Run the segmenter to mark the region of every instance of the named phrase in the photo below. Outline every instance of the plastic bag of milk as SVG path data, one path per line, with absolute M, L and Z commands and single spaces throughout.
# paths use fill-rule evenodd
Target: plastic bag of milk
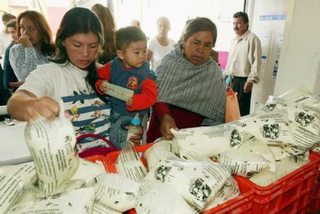
M 26 188 L 26 187 L 30 185 L 36 181 L 36 173 L 35 168 L 33 162 L 28 162 L 30 163 L 26 163 L 15 165 L 2 166 L 0 169 L 0 213 L 5 213 L 5 211 L 17 201 L 22 195 Z
M 214 197 L 207 205 L 205 209 L 207 211 L 214 208 L 219 205 L 224 203 L 227 201 L 237 197 L 240 195 L 240 190 L 237 182 L 232 176 L 228 178 L 224 185 Z
M 288 117 L 290 121 L 292 121 L 300 127 L 305 130 L 314 134 L 315 135 L 320 136 L 320 114 L 319 109 L 315 108 L 311 106 L 303 105 L 290 105 L 288 108 Z
M 269 97 L 266 103 L 264 104 L 256 102 L 255 104 L 254 111 L 253 115 L 259 115 L 274 112 L 280 110 L 286 109 L 288 104 L 288 101 L 270 96 Z
M 80 158 L 78 168 L 74 174 L 71 179 L 75 179 L 82 180 L 87 184 L 95 177 L 101 174 L 107 173 L 103 165 L 101 164 L 92 162 L 85 159 Z
M 259 140 L 259 141 L 269 145 L 269 144 L 273 145 L 276 144 L 280 146 L 291 146 L 295 147 L 297 143 L 292 132 L 287 115 L 288 114 L 284 111 L 273 112 L 268 114 L 264 114 L 249 118 L 243 121 L 243 125 L 236 127 L 239 132 L 243 132 L 244 131 L 249 133 Z
M 221 125 L 205 127 L 200 127 L 180 129 L 179 131 L 172 129 L 171 130 L 174 136 L 174 138 L 177 142 L 180 148 L 182 148 L 185 150 L 194 151 L 201 155 L 203 155 L 210 158 L 215 157 L 220 153 L 231 148 L 229 141 L 229 137 L 232 130 L 233 129 L 231 124 L 221 124 Z
M 15 214 L 38 213 L 47 213 L 54 214 L 69 213 L 86 214 L 90 214 L 91 212 L 94 200 L 94 190 L 91 186 L 91 188 L 83 188 L 74 190 L 67 192 L 54 195 L 34 201 L 22 203 L 19 203 L 15 205 L 9 210 L 7 214 Z
M 25 137 L 28 148 L 34 161 L 35 166 L 38 178 L 39 178 L 39 189 L 46 195 L 50 195 L 55 194 L 61 184 L 72 177 L 78 167 L 79 159 L 77 156 L 75 148 L 76 140 L 74 129 L 70 121 L 64 117 L 64 110 L 62 102 L 60 100 L 60 112 L 58 117 L 51 121 L 43 118 L 33 123 L 26 124 L 25 133 Z
M 91 214 L 121 214 L 123 213 L 112 209 L 104 204 L 100 202 L 94 201 L 94 202 Z
M 270 166 L 270 162 L 266 159 L 260 154 L 257 154 L 250 151 L 238 149 L 232 149 L 234 150 L 229 150 L 222 153 L 221 154 L 218 158 L 218 162 L 223 164 L 232 168 L 232 170 L 233 174 L 240 175 L 245 177 L 249 177 L 253 175 L 253 174 L 261 171 L 261 170 Z
M 176 142 L 172 140 L 172 141 L 165 140 L 161 140 L 161 141 L 155 143 L 145 151 L 144 156 L 147 162 L 148 168 L 151 169 L 155 165 L 161 160 L 172 160 L 179 159 L 179 149 L 175 147 L 177 147 L 178 146 Z
M 217 161 L 228 166 L 232 168 L 234 174 L 245 176 L 249 176 L 260 171 L 264 168 L 268 167 L 272 171 L 276 170 L 275 162 L 275 158 L 272 151 L 265 143 L 261 142 L 254 136 L 246 131 L 241 130 L 240 136 L 247 136 L 240 138 L 245 139 L 237 146 L 220 154 L 219 155 Z
M 132 143 L 128 143 L 120 152 L 115 162 L 116 169 L 118 173 L 119 174 L 138 182 L 141 182 L 146 174 L 148 169 L 147 168 L 143 163 L 139 154 L 134 148 Z
M 136 206 L 136 210 L 138 214 L 146 214 L 150 213 L 155 214 L 161 214 L 165 213 L 176 214 L 192 214 L 196 211 L 188 205 L 188 204 L 181 196 L 174 187 L 168 184 L 165 184 L 159 181 L 146 181 L 141 184 L 141 187 L 138 196 L 138 205 Z
M 231 176 L 230 170 L 227 166 L 213 162 L 201 161 L 175 160 L 160 160 L 148 173 L 145 178 L 145 180 L 157 180 L 162 182 L 173 186 L 187 202 L 200 211 L 204 208 L 207 202 L 211 200 L 214 196 L 224 184 L 227 178 Z
M 28 185 L 23 192 L 22 196 L 19 199 L 16 204 L 21 204 L 32 203 L 36 201 L 42 200 L 46 198 L 53 198 L 57 196 L 58 194 L 53 195 L 55 196 L 44 196 L 44 195 L 37 186 L 37 183 L 29 185 Z M 82 180 L 70 180 L 68 181 L 63 183 L 62 187 L 61 185 L 61 191 L 59 192 L 68 192 L 85 187 L 85 182 Z
M 114 173 L 107 174 L 102 174 L 94 178 L 92 184 L 95 188 L 95 201 L 99 202 L 111 208 L 116 211 L 123 212 L 135 207 L 137 202 L 137 197 L 140 186 L 140 184 L 128 178 L 118 174 Z
M 289 90 L 277 96 L 277 98 L 279 98 L 288 101 L 292 102 L 296 102 L 296 103 L 300 101 L 305 99 L 305 98 L 310 96 L 311 94 L 309 90 L 305 84 L 300 84 L 296 86 L 296 87 Z

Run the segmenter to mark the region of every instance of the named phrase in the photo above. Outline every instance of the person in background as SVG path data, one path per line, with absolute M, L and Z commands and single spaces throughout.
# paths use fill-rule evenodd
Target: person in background
M 0 105 L 7 105 L 8 100 L 12 94 L 23 82 L 19 82 L 16 77 L 13 71 L 9 61 L 9 53 L 12 46 L 18 42 L 16 21 L 17 20 L 13 19 L 6 23 L 6 26 L 8 33 L 11 37 L 12 41 L 8 47 L 6 49 L 3 61 L 3 71 L 2 75 L 3 91 L 0 92 L 2 101 L 0 101 Z M 14 120 L 8 115 L 2 115 L 2 120 L 3 118 L 5 124 L 10 126 L 15 124 Z
M 151 69 L 156 72 L 156 68 L 165 54 L 174 47 L 175 41 L 172 39 L 168 38 L 168 33 L 170 30 L 170 22 L 168 18 L 164 17 L 160 17 L 157 21 L 156 23 L 157 27 L 157 35 L 153 38 L 152 38 L 148 41 L 147 50 L 147 56 L 151 63 Z
M 253 33 L 249 29 L 249 22 L 248 15 L 244 12 L 236 12 L 233 17 L 233 26 L 236 37 L 232 41 L 227 63 L 225 70 L 225 76 L 232 76 L 232 81 L 231 85 L 233 90 L 237 92 L 238 100 L 240 111 L 241 117 L 250 114 L 250 109 L 251 97 L 253 85 L 259 82 L 259 78 L 261 63 L 261 56 L 262 54 L 261 43 L 258 37 Z
M 5 86 L 4 79 L 4 64 L 5 52 L 6 48 L 10 45 L 11 38 L 7 28 L 7 24 L 10 20 L 14 20 L 16 17 L 13 15 L 8 13 L 4 13 L 2 17 L 2 21 L 4 25 L 4 30 L 0 32 L 0 105 L 6 105 L 9 98 L 11 94 L 10 90 Z M 8 115 L 0 115 L 0 121 L 8 119 Z
M 43 64 L 48 62 L 48 57 L 52 54 L 53 50 L 53 46 L 51 30 L 46 20 L 43 15 L 36 11 L 27 10 L 21 13 L 18 17 L 17 21 L 18 27 L 18 31 L 19 43 L 13 46 L 10 51 L 9 57 L 10 63 L 13 69 L 15 74 L 19 81 L 24 81 L 31 71 L 35 70 L 38 65 Z
M 7 47 L 5 54 L 4 61 L 4 72 L 3 81 L 5 89 L 9 89 L 11 91 L 11 95 L 20 85 L 22 85 L 24 81 L 18 81 L 18 80 L 13 70 L 9 60 L 9 56 L 10 50 L 13 45 L 18 43 L 17 27 L 16 20 L 12 20 L 7 23 L 7 28 L 8 32 L 11 36 L 12 40 L 11 44 Z
M 97 56 L 98 51 L 103 42 L 103 33 L 101 24 L 98 17 L 89 9 L 76 7 L 67 11 L 63 17 L 56 35 L 56 49 L 49 63 L 37 66 L 36 70 L 32 71 L 24 83 L 13 95 L 9 100 L 7 109 L 11 116 L 18 120 L 31 122 L 43 118 L 52 119 L 56 118 L 59 113 L 59 104 L 56 100 L 61 98 L 64 103 L 64 108 L 69 118 L 72 122 L 77 136 L 84 134 L 98 134 L 104 137 L 108 137 L 108 119 L 110 107 L 97 96 L 94 89 L 94 85 L 97 78 L 96 65 L 95 61 Z
M 115 56 L 116 58 L 115 41 L 115 30 L 116 32 L 114 18 L 112 13 L 109 8 L 106 7 L 100 4 L 94 4 L 91 8 L 96 14 L 99 18 L 101 22 L 103 27 L 104 37 L 104 44 L 98 54 L 97 62 L 103 65 L 114 59 Z
M 210 19 L 202 17 L 198 17 L 187 22 L 180 40 L 170 52 L 165 55 L 157 69 L 158 74 L 156 82 L 158 86 L 158 98 L 153 110 L 147 134 L 147 143 L 153 142 L 160 137 L 171 140 L 173 135 L 170 129 L 177 129 L 195 127 L 206 125 L 215 125 L 224 123 L 226 98 L 226 90 L 221 70 L 210 55 L 211 51 L 215 44 L 217 36 L 217 30 L 215 25 Z
M 155 81 L 154 82 L 155 77 L 149 68 L 150 66 L 147 60 L 146 56 L 147 40 L 146 36 L 141 29 L 137 27 L 131 26 L 119 29 L 116 33 L 116 47 L 117 57 L 111 62 L 105 65 L 98 70 L 99 79 L 96 84 L 96 88 L 100 94 L 104 94 L 108 89 L 106 82 L 107 81 L 111 83 L 134 91 L 133 97 L 126 101 L 126 102 L 114 97 L 107 97 L 111 105 L 111 112 L 110 121 L 111 123 L 110 138 L 113 144 L 120 149 L 126 145 L 127 130 L 123 127 L 129 125 L 131 119 L 138 113 L 141 120 L 146 116 L 150 107 L 155 103 L 157 96 L 157 87 Z
M 140 28 L 141 28 L 140 21 L 136 19 L 132 20 L 131 19 L 129 26 L 134 26 Z
M 0 32 L 0 53 L 1 57 L 5 52 L 6 48 L 10 45 L 11 41 L 11 38 L 9 33 L 7 29 L 7 23 L 12 20 L 14 20 L 17 18 L 12 14 L 8 13 L 4 13 L 2 16 L 2 21 L 4 26 L 4 30 Z

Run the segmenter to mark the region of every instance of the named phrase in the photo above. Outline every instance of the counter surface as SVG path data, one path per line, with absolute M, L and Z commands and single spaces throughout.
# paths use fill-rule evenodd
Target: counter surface
M 24 138 L 24 129 L 26 125 L 26 122 L 21 122 L 15 121 L 15 125 L 11 126 L 6 125 L 2 120 L 0 123 L 0 143 L 1 147 L 0 152 L 0 165 L 16 164 L 30 161 L 31 160 L 31 156 L 30 154 Z

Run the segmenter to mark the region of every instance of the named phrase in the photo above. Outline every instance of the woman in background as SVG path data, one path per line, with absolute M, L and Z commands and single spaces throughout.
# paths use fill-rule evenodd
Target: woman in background
M 215 25 L 210 19 L 199 17 L 188 21 L 186 25 L 179 43 L 170 52 L 165 55 L 157 69 L 158 74 L 156 82 L 158 86 L 158 98 L 153 110 L 147 135 L 147 142 L 154 142 L 157 138 L 162 137 L 166 139 L 172 139 L 173 135 L 170 129 L 176 129 L 196 127 L 203 125 L 215 125 L 224 123 L 226 97 L 225 86 L 221 70 L 210 55 L 211 51 L 215 44 L 217 36 L 217 30 Z
M 102 24 L 104 37 L 104 44 L 98 54 L 97 62 L 103 65 L 114 59 L 115 56 L 116 58 L 115 41 L 115 24 L 113 15 L 109 8 L 106 7 L 100 4 L 94 4 L 91 9 L 94 11 L 99 18 Z
M 52 35 L 51 30 L 48 23 L 42 14 L 36 11 L 32 11 L 28 10 L 20 14 L 17 19 L 19 43 L 15 45 L 10 49 L 9 60 L 15 74 L 19 81 L 24 81 L 31 71 L 36 70 L 37 65 L 44 64 L 48 62 L 48 58 L 52 53 L 54 48 L 52 39 Z
M 167 52 L 171 50 L 174 46 L 175 42 L 174 40 L 169 38 L 168 36 L 168 32 L 169 32 L 171 27 L 169 19 L 165 17 L 160 17 L 157 21 L 156 25 L 157 29 L 157 35 L 149 40 L 147 48 L 148 59 L 150 60 L 151 64 L 151 70 L 156 71 L 157 66 L 160 64 L 161 60 Z

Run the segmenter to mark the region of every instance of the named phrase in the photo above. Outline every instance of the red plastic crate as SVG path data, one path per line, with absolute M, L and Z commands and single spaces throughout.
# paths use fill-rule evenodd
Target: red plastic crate
M 240 196 L 237 197 L 215 207 L 211 209 L 204 212 L 202 213 L 205 214 L 251 214 L 252 212 L 253 204 L 254 190 L 246 183 L 241 180 L 240 180 L 236 175 L 235 178 L 238 184 L 240 192 Z
M 312 192 L 310 203 L 308 211 L 308 213 L 319 213 L 320 211 L 320 177 L 319 175 L 315 184 L 315 187 Z
M 311 198 L 311 194 L 315 186 L 315 182 L 318 177 L 318 168 L 320 160 L 316 155 L 310 153 L 310 161 L 298 169 L 283 177 L 277 181 L 267 186 L 261 186 L 257 185 L 251 181 L 247 178 L 243 177 L 238 178 L 250 186 L 255 189 L 253 201 L 253 213 L 266 214 L 277 213 L 275 214 L 281 213 L 285 214 L 292 213 L 307 213 Z
M 99 161 L 103 163 L 101 164 L 103 164 L 106 171 L 107 172 L 108 172 L 107 163 L 106 157 L 101 155 L 92 155 L 94 156 L 90 156 L 83 158 L 87 160 L 95 163 Z
M 202 213 L 205 214 L 230 214 L 234 213 L 239 214 L 250 214 L 252 213 L 254 189 L 250 187 L 247 183 L 237 177 L 235 177 L 236 180 L 238 184 L 241 195 L 224 203 Z M 115 164 L 117 158 L 119 154 L 119 151 L 115 151 L 115 152 L 108 153 L 106 157 L 107 167 L 108 171 L 111 172 L 116 173 L 116 169 Z M 143 152 L 147 150 L 153 144 L 147 144 L 147 145 L 136 147 L 135 148 L 137 152 Z M 132 214 L 136 214 L 136 213 L 135 209 L 131 209 L 126 213 Z M 146 166 L 146 161 L 142 156 L 141 160 Z
M 106 161 L 107 171 L 111 173 L 116 173 L 117 171 L 115 165 L 116 160 L 120 152 L 121 151 L 113 151 L 115 152 L 111 152 L 106 155 Z M 134 150 L 140 153 L 141 153 L 145 151 L 154 144 L 151 143 L 140 146 L 136 146 Z M 145 159 L 143 158 L 141 159 L 145 166 L 147 165 Z
M 319 171 L 318 176 L 316 180 L 315 185 L 312 192 L 311 197 L 310 205 L 309 206 L 308 213 L 319 213 L 320 211 L 320 171 Z M 320 152 L 314 152 L 312 153 L 320 158 Z M 320 170 L 320 162 L 318 165 L 319 170 Z

